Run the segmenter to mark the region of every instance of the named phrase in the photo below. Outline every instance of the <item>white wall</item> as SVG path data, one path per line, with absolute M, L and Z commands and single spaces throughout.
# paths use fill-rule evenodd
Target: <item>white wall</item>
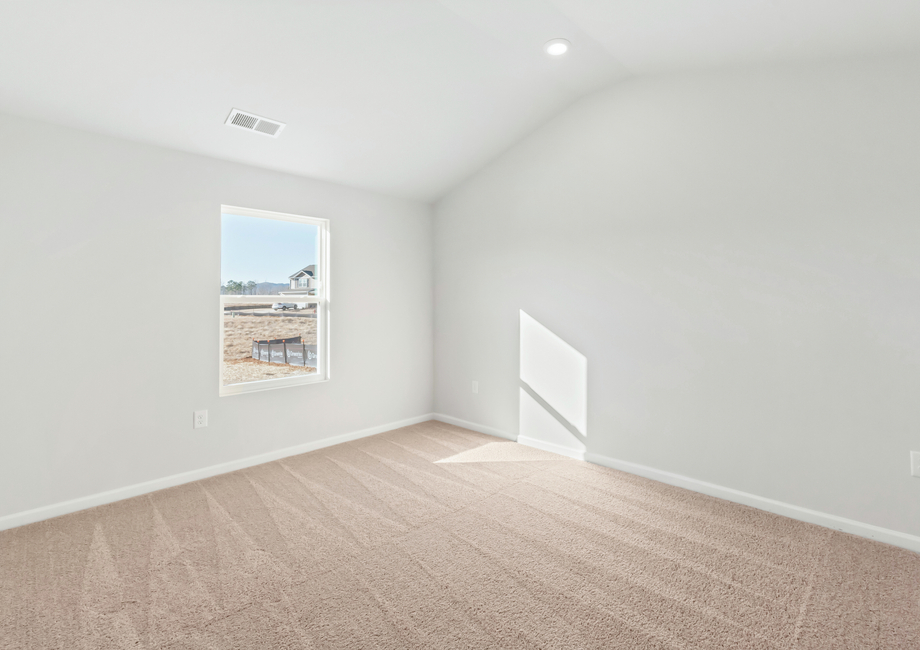
M 432 409 L 432 276 L 430 207 L 320 182 L 105 137 L 4 115 L 0 121 L 0 336 L 3 346 L 0 386 L 0 516 L 430 413 Z M 218 398 L 219 228 L 221 203 L 327 218 L 331 220 L 331 303 L 332 379 L 328 383 Z M 209 428 L 192 430 L 192 411 L 209 409 Z
M 920 450 L 920 59 L 902 58 L 677 75 L 629 81 L 580 101 L 445 197 L 435 207 L 435 407 L 438 412 L 512 433 L 519 429 L 518 312 L 521 308 L 588 358 L 588 451 L 909 534 L 920 534 L 920 479 L 909 476 L 909 449 Z M 479 395 L 471 394 L 470 380 L 479 380 Z

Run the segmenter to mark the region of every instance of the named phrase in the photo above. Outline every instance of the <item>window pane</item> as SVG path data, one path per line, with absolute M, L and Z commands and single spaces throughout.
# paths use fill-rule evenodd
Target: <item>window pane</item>
M 276 219 L 252 217 L 223 213 L 222 217 L 221 242 L 221 295 L 279 295 L 293 297 L 309 295 L 315 291 L 318 251 L 318 225 Z
M 226 302 L 223 307 L 224 340 L 223 355 L 223 383 L 226 385 L 316 373 L 318 366 L 317 316 L 315 303 L 294 302 L 236 303 Z
M 326 221 L 254 210 L 223 207 L 221 218 L 221 327 L 223 336 L 221 394 L 233 394 L 277 386 L 278 384 L 247 387 L 243 385 L 267 380 L 302 377 L 305 382 L 319 379 L 327 366 L 319 351 L 327 349 L 321 338 L 326 336 L 322 270 L 325 263 L 320 254 L 326 231 Z M 297 382 L 281 382 L 282 386 Z

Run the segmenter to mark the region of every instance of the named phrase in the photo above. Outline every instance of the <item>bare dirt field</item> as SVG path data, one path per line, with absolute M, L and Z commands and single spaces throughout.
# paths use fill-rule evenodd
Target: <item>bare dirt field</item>
M 260 308 L 257 315 L 229 311 L 224 313 L 224 385 L 314 373 L 316 368 L 274 364 L 252 359 L 252 340 L 281 339 L 301 336 L 304 343 L 315 346 L 317 339 L 316 318 L 304 317 L 306 310 L 285 315 Z

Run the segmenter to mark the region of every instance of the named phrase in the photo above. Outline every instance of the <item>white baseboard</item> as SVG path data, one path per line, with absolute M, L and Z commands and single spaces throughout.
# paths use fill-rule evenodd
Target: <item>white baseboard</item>
M 514 441 L 517 439 L 517 436 L 494 428 L 467 421 L 451 416 L 439 413 L 433 413 L 433 419 L 446 423 L 465 428 L 474 431 Z
M 519 437 L 500 430 L 439 413 L 428 414 L 282 449 L 87 496 L 0 517 L 0 531 L 106 504 L 319 449 L 434 419 L 443 422 L 489 435 L 517 441 L 526 445 L 645 477 L 661 482 L 756 508 L 795 519 L 890 544 L 920 553 L 920 537 L 782 502 L 631 462 L 612 458 L 591 452 L 583 452 L 524 437 Z
M 641 476 L 661 482 L 788 517 L 915 551 L 920 553 L 920 537 L 782 502 L 638 464 L 608 457 L 587 451 L 584 458 L 589 462 Z
M 517 441 L 522 444 L 539 449 L 579 460 L 585 460 L 586 451 L 574 449 L 536 439 L 521 435 L 519 435 Z
M 745 505 L 798 520 L 889 544 L 920 553 L 920 536 L 913 535 L 782 502 L 646 466 L 605 456 L 588 451 L 583 452 L 523 436 L 515 436 L 496 429 L 436 412 L 433 419 L 483 433 L 509 439 L 536 448 L 652 479 L 660 482 Z
M 0 517 L 0 531 L 106 504 L 253 466 L 304 453 L 430 420 L 434 418 L 433 413 L 419 416 L 370 428 L 331 437 L 224 463 L 140 483 Z

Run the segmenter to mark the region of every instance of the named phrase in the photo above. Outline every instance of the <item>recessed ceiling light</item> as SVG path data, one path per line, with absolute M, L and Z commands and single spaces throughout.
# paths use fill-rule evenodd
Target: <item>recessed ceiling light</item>
M 568 40 L 561 38 L 553 39 L 545 43 L 544 48 L 545 52 L 553 56 L 559 56 L 565 54 L 568 50 L 571 44 Z

